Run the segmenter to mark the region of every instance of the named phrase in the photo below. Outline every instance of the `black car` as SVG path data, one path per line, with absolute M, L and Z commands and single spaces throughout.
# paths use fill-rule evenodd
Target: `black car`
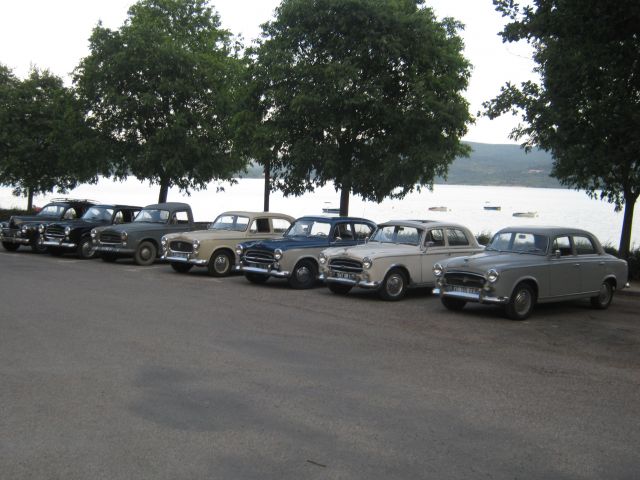
M 116 205 L 92 205 L 80 219 L 44 224 L 37 226 L 40 237 L 40 242 L 52 255 L 60 255 L 64 253 L 75 253 L 82 258 L 92 258 L 96 252 L 92 243 L 91 232 L 93 228 L 110 225 L 128 223 L 132 221 L 142 208 L 138 206 Z
M 41 244 L 38 229 L 39 225 L 46 224 L 57 221 L 76 219 L 81 217 L 85 213 L 87 209 L 97 203 L 89 200 L 55 199 L 47 204 L 35 215 L 12 216 L 8 221 L 0 223 L 0 241 L 5 250 L 13 252 L 17 250 L 20 246 L 30 246 L 33 251 L 40 252 L 46 251 L 46 247 Z

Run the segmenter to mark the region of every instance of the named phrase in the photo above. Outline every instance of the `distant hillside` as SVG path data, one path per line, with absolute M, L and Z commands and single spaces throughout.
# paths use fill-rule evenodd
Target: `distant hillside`
M 547 152 L 535 150 L 527 154 L 519 145 L 489 144 L 466 142 L 473 150 L 469 158 L 457 158 L 450 167 L 446 183 L 442 178 L 436 178 L 435 184 L 474 185 L 490 185 L 513 186 L 542 187 L 556 188 L 561 186 L 556 179 L 549 177 L 552 166 L 552 158 Z M 262 168 L 256 165 L 252 165 L 247 174 L 241 174 L 245 178 L 262 178 Z
M 435 183 L 478 185 L 524 186 L 535 187 L 560 187 L 559 182 L 554 178 L 549 177 L 553 161 L 550 154 L 536 149 L 527 154 L 519 145 L 488 144 L 465 142 L 474 150 L 468 158 L 458 158 L 451 164 L 446 182 L 440 178 L 436 179 Z

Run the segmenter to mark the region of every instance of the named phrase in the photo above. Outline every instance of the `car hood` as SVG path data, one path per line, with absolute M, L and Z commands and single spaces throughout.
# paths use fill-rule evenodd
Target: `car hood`
M 103 228 L 101 231 L 106 231 L 125 232 L 129 233 L 134 232 L 160 231 L 166 229 L 168 225 L 166 223 L 162 224 L 156 223 L 146 223 L 140 222 L 138 223 L 130 223 L 118 225 L 114 225 Z
M 527 253 L 523 253 L 499 252 L 491 251 L 489 252 L 484 252 L 469 256 L 457 257 L 451 259 L 443 263 L 447 270 L 461 270 L 479 273 L 483 273 L 492 268 L 499 271 L 501 270 L 541 263 L 546 259 L 546 256 Z
M 73 220 L 69 220 L 51 223 L 50 222 L 49 226 L 56 226 L 64 228 L 68 226 L 72 228 L 72 229 L 79 228 L 83 229 L 99 227 L 100 226 L 109 225 L 109 222 L 105 221 L 88 221 L 81 219 L 75 219 Z
M 291 249 L 304 248 L 318 248 L 327 247 L 329 243 L 327 238 L 294 237 L 285 237 L 287 238 L 255 241 L 242 244 L 245 248 L 257 249 L 269 251 L 273 251 L 276 249 L 280 249 L 284 251 Z
M 420 253 L 419 247 L 413 245 L 373 242 L 369 243 L 350 247 L 334 247 L 326 249 L 322 252 L 328 257 L 339 256 L 345 256 L 357 259 L 363 259 L 364 257 L 375 258 L 379 258 L 388 256 L 407 255 L 414 255 Z
M 196 240 L 202 242 L 210 240 L 244 239 L 246 232 L 242 232 L 225 230 L 198 230 L 200 231 L 188 232 L 183 232 L 165 235 L 168 241 L 178 240 L 190 242 Z
M 40 224 L 38 223 L 45 223 L 61 219 L 57 216 L 44 216 L 46 215 L 38 216 L 30 215 L 28 216 L 12 216 L 9 221 L 9 225 L 13 225 L 17 226 L 27 223 L 31 224 L 32 223 Z

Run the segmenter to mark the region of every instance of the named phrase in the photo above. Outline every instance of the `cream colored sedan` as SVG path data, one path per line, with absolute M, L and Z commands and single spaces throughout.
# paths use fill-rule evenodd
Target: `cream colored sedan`
M 220 214 L 207 230 L 179 233 L 164 236 L 161 241 L 162 259 L 169 261 L 174 270 L 181 273 L 186 273 L 194 266 L 205 267 L 211 276 L 220 277 L 228 275 L 237 261 L 235 253 L 235 248 L 238 243 L 247 241 L 268 239 L 281 237 L 295 219 L 282 213 L 264 212 L 231 211 Z
M 354 287 L 377 290 L 380 297 L 386 300 L 398 300 L 404 297 L 407 288 L 415 286 L 434 287 L 435 283 L 433 268 L 434 264 L 450 257 L 469 255 L 483 251 L 483 247 L 479 245 L 471 232 L 464 226 L 452 223 L 425 221 L 391 221 L 379 225 L 366 244 L 347 248 L 328 248 L 319 255 L 320 277 L 332 292 L 345 295 Z

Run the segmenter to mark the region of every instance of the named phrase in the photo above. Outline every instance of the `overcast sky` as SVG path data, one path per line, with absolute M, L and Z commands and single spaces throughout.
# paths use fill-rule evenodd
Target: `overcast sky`
M 118 29 L 126 18 L 127 10 L 134 0 L 0 0 L 0 63 L 9 66 L 18 77 L 25 78 L 31 65 L 48 69 L 68 81 L 70 72 L 76 67 L 80 59 L 88 54 L 88 39 L 94 26 L 101 20 L 106 27 Z M 491 0 L 427 0 L 427 5 L 433 8 L 438 17 L 451 16 L 464 23 L 465 54 L 474 66 L 467 96 L 473 115 L 479 110 L 482 102 L 494 97 L 506 81 L 519 82 L 532 78 L 533 63 L 527 45 L 504 45 L 498 35 L 505 22 L 494 9 Z M 271 19 L 279 0 L 210 0 L 220 15 L 223 26 L 237 35 L 242 35 L 246 44 L 259 35 L 261 24 Z M 509 116 L 493 121 L 481 118 L 471 125 L 465 140 L 487 143 L 513 143 L 507 135 L 518 119 Z

